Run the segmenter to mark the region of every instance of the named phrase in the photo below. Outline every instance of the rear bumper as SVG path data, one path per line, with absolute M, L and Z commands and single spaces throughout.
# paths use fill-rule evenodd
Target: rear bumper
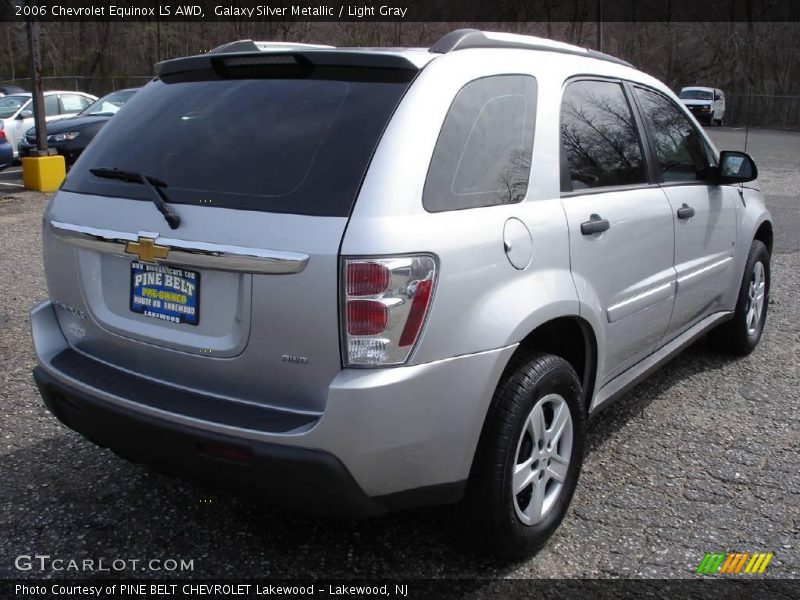
M 112 449 L 129 460 L 154 466 L 173 474 L 200 482 L 219 486 L 308 512 L 337 516 L 371 516 L 381 514 L 390 508 L 376 499 L 369 498 L 338 459 L 326 452 L 271 444 L 244 442 L 239 439 L 144 416 L 109 404 L 56 380 L 41 367 L 35 367 L 34 378 L 47 407 L 61 422 L 99 446 Z
M 701 111 L 698 109 L 690 109 L 690 110 L 697 120 L 703 123 L 708 124 L 712 123 L 714 113 L 711 111 Z
M 14 157 L 13 150 L 10 144 L 3 146 L 0 150 L 0 169 L 5 168 L 12 164 Z
M 514 347 L 410 367 L 374 370 L 343 370 L 330 384 L 325 412 L 313 419 L 295 420 L 298 415 L 276 415 L 276 409 L 227 402 L 223 419 L 213 404 L 227 401 L 140 377 L 98 362 L 67 346 L 52 304 L 45 302 L 31 312 L 34 343 L 39 363 L 33 374 L 48 408 L 58 419 L 93 442 L 137 462 L 143 462 L 198 481 L 256 495 L 264 500 L 312 513 L 352 517 L 374 516 L 391 510 L 459 501 L 462 496 L 477 443 L 493 390 Z

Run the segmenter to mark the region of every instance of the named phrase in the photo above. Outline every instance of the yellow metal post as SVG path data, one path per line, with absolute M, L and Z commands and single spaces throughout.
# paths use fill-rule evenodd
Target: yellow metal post
M 65 161 L 63 156 L 59 155 L 51 155 L 53 156 L 29 157 L 22 158 L 22 170 L 24 187 L 29 190 L 48 192 L 58 190 L 66 175 Z

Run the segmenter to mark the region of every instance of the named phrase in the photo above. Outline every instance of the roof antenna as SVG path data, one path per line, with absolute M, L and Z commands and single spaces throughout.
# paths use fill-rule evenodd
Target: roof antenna
M 749 133 L 749 112 L 751 101 L 751 89 L 748 85 L 748 91 L 746 107 L 745 114 L 745 134 L 744 151 L 746 154 L 748 141 Z

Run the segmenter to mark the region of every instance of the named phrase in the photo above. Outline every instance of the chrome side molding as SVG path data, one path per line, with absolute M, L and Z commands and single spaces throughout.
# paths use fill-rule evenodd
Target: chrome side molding
M 631 315 L 644 309 L 674 297 L 674 292 L 675 282 L 670 281 L 626 299 L 611 306 L 607 310 L 607 319 L 609 323 L 613 323 Z
M 701 282 L 708 278 L 713 276 L 721 272 L 733 264 L 733 256 L 727 256 L 713 263 L 684 274 L 677 278 L 678 288 L 682 290 Z
M 157 245 L 170 248 L 165 258 L 154 258 L 157 263 L 173 263 L 189 267 L 260 274 L 291 274 L 303 272 L 310 257 L 304 253 L 226 245 L 161 237 L 158 233 L 141 232 L 137 234 L 97 228 L 54 221 L 50 221 L 49 226 L 53 235 L 60 240 L 73 246 L 106 254 L 134 259 L 135 255 L 126 252 L 126 247 L 129 242 L 137 242 L 141 239 L 152 239 Z

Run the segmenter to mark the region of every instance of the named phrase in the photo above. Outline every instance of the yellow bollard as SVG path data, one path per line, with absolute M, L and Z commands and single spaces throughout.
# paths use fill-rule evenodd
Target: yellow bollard
M 48 192 L 57 190 L 63 181 L 66 175 L 65 161 L 63 156 L 59 155 L 51 155 L 53 156 L 35 157 L 28 157 L 22 158 L 22 163 L 23 183 L 25 188 L 29 190 Z

